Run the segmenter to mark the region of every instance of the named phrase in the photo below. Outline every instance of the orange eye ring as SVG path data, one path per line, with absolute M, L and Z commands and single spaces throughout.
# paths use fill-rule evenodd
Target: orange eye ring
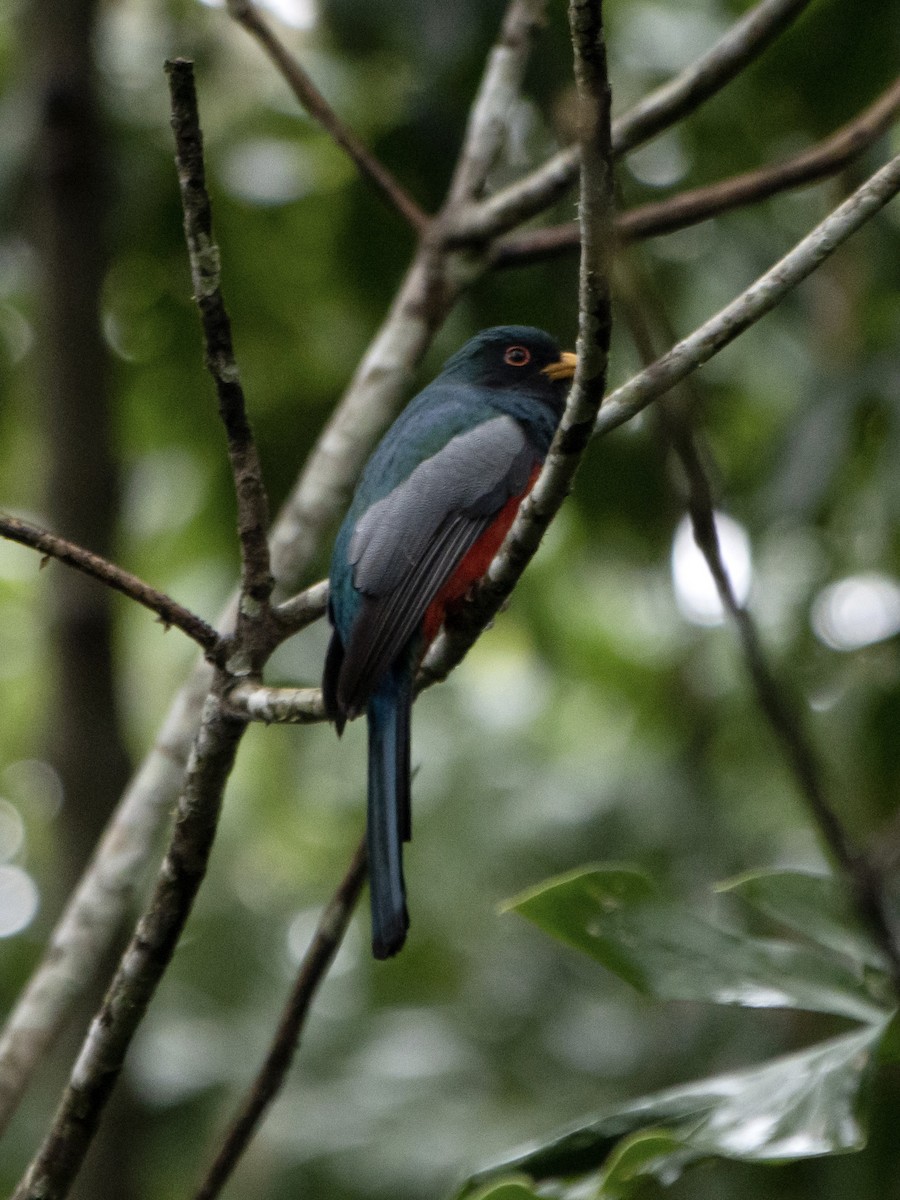
M 508 365 L 516 367 L 522 367 L 528 364 L 531 360 L 531 353 L 525 346 L 519 345 L 514 345 L 507 348 L 504 355 L 504 362 Z

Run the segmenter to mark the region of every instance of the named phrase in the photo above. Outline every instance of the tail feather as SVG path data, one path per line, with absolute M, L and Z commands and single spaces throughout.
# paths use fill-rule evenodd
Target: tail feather
M 373 954 L 380 959 L 390 957 L 399 951 L 404 943 L 409 923 L 402 863 L 402 842 L 410 837 L 410 786 L 409 763 L 411 695 L 410 682 L 390 675 L 372 697 L 368 706 L 369 750 L 367 839 L 369 863 Z

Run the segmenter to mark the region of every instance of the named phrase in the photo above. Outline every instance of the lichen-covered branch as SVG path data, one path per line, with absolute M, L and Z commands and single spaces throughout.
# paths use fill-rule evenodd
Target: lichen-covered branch
M 13 1200 L 61 1200 L 68 1192 L 90 1144 L 109 1094 L 120 1072 L 128 1046 L 176 946 L 205 871 L 216 828 L 221 799 L 246 722 L 226 713 L 217 697 L 211 694 L 207 699 L 178 804 L 174 832 L 149 903 L 114 976 L 101 1007 L 91 1025 L 50 1130 L 14 1194 Z
M 491 170 L 495 164 L 506 140 L 510 118 L 521 91 L 522 78 L 533 40 L 544 18 L 547 0 L 512 0 L 506 12 L 499 37 L 489 56 L 481 84 L 471 109 L 459 158 L 444 209 L 454 210 L 470 201 L 481 197 Z
M 503 547 L 470 600 L 435 643 L 422 668 L 419 683 L 424 686 L 445 675 L 456 664 L 513 589 L 569 491 L 580 460 L 591 437 L 605 383 L 611 327 L 609 276 L 613 213 L 612 149 L 610 127 L 610 98 L 602 20 L 602 5 L 594 0 L 571 0 L 569 10 L 579 107 L 581 160 L 580 215 L 582 246 L 579 287 L 578 367 L 563 417 L 538 481 L 522 506 Z
M 171 99 L 171 122 L 175 137 L 177 165 L 194 296 L 200 312 L 206 351 L 206 365 L 216 385 L 220 415 L 225 429 L 237 500 L 237 516 L 241 555 L 242 590 L 241 619 L 254 616 L 268 601 L 273 587 L 267 538 L 268 501 L 233 349 L 230 322 L 221 293 L 221 267 L 219 251 L 213 235 L 211 207 L 206 187 L 202 143 L 192 61 L 177 59 L 166 63 Z

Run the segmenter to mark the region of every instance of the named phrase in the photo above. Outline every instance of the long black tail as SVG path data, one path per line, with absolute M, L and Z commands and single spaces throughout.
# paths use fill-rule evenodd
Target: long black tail
M 382 960 L 395 954 L 403 947 L 409 923 L 402 860 L 402 842 L 410 838 L 410 744 L 411 680 L 390 673 L 370 701 L 367 709 L 369 740 L 368 797 L 367 831 L 373 954 Z

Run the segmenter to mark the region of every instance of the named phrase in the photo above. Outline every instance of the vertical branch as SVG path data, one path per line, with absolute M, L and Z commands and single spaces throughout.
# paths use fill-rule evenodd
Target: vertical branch
M 582 242 L 579 284 L 578 361 L 574 383 L 559 427 L 538 480 L 520 508 L 508 536 L 481 583 L 433 643 L 416 681 L 419 689 L 445 677 L 462 658 L 505 601 L 538 548 L 544 533 L 569 493 L 579 462 L 592 436 L 605 385 L 611 332 L 610 271 L 613 230 L 614 200 L 612 164 L 611 103 L 600 0 L 570 0 L 569 15 L 579 109 L 581 162 L 579 206 Z
M 177 164 L 194 295 L 200 312 L 206 348 L 206 365 L 215 382 L 221 419 L 224 424 L 237 499 L 237 512 L 242 564 L 242 615 L 247 615 L 247 603 L 266 606 L 273 589 L 267 539 L 268 503 L 233 349 L 230 323 L 220 290 L 220 253 L 213 237 L 211 207 L 205 184 L 203 149 L 192 63 L 181 58 L 166 63 L 171 99 L 171 122 L 175 137 Z

